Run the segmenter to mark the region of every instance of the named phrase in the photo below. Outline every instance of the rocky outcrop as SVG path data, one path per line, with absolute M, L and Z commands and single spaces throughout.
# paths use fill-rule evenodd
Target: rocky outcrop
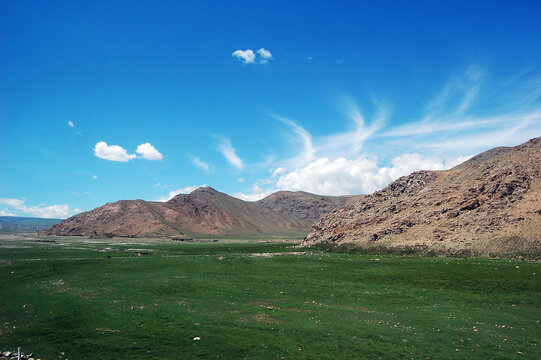
M 123 236 L 130 237 L 161 237 L 182 236 L 183 234 L 220 236 L 236 234 L 246 236 L 252 234 L 273 234 L 286 235 L 291 234 L 300 235 L 305 234 L 315 220 L 333 209 L 346 203 L 349 197 L 322 197 L 313 194 L 298 192 L 281 192 L 256 202 L 247 202 L 217 191 L 209 187 L 195 189 L 191 194 L 181 194 L 166 202 L 153 202 L 141 200 L 121 200 L 72 217 L 41 232 L 41 234 L 101 237 Z
M 330 243 L 370 247 L 426 246 L 433 249 L 458 250 L 470 249 L 480 254 L 516 253 L 541 250 L 541 138 L 537 138 L 514 148 L 497 148 L 483 153 L 450 170 L 444 171 L 422 171 L 400 178 L 384 189 L 330 213 L 314 224 L 303 244 Z

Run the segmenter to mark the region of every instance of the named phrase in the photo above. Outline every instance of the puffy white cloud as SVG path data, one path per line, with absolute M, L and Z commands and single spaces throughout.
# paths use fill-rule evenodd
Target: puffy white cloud
M 194 164 L 195 165 L 201 169 L 207 172 L 210 172 L 211 170 L 211 165 L 197 157 L 193 157 L 192 160 L 192 161 Z
M 229 163 L 235 167 L 240 170 L 242 170 L 244 166 L 242 159 L 241 159 L 237 156 L 235 148 L 233 148 L 230 141 L 226 139 L 222 139 L 222 143 L 219 147 L 218 149 L 223 155 Z
M 268 63 L 269 60 L 273 57 L 271 52 L 263 48 L 260 48 L 257 52 L 257 54 L 261 57 L 260 62 L 262 64 Z
M 105 141 L 100 141 L 95 145 L 94 150 L 94 155 L 100 158 L 111 161 L 122 162 L 127 162 L 138 157 L 136 154 L 128 154 L 126 149 L 118 145 L 108 145 Z M 163 156 L 154 146 L 147 142 L 137 146 L 136 151 L 137 154 L 141 155 L 141 158 L 149 160 L 162 160 Z M 93 177 L 97 179 L 97 176 Z
M 256 58 L 258 54 L 259 58 L 259 63 L 264 64 L 268 63 L 273 57 L 272 53 L 268 50 L 264 48 L 261 48 L 255 52 L 251 49 L 241 50 L 240 49 L 233 52 L 232 55 L 240 60 L 245 64 L 251 64 L 256 63 Z
M 98 176 L 97 175 L 93 175 L 92 178 L 94 179 L 98 179 Z
M 151 160 L 162 160 L 163 156 L 154 146 L 147 142 L 147 143 L 142 144 L 138 145 L 137 150 L 136 148 L 136 153 L 141 155 L 144 159 Z
M 245 179 L 241 177 L 236 180 L 240 183 L 244 183 L 245 181 Z
M 74 128 L 75 126 L 73 122 L 74 121 L 68 121 L 67 123 L 69 127 Z
M 101 141 L 96 144 L 94 148 L 94 152 L 95 156 L 105 160 L 120 162 L 127 162 L 132 159 L 136 158 L 136 154 L 128 154 L 126 149 L 122 148 L 121 146 L 115 145 L 108 145 L 105 141 Z
M 252 50 L 248 49 L 246 50 L 236 50 L 236 51 L 232 53 L 232 56 L 236 57 L 242 61 L 246 64 L 255 62 L 255 58 L 256 56 Z
M 363 157 L 351 160 L 342 157 L 332 161 L 327 158 L 320 158 L 310 163 L 306 166 L 280 175 L 276 181 L 276 186 L 281 189 L 295 191 L 306 191 L 318 194 L 327 195 L 362 194 L 369 194 L 384 187 L 398 178 L 419 170 L 441 170 L 450 168 L 467 159 L 464 157 L 452 159 L 447 161 L 433 157 L 425 157 L 419 154 L 404 154 L 392 159 L 392 166 L 379 167 L 376 160 Z
M 23 212 L 25 214 L 43 218 L 66 218 L 71 214 L 81 211 L 78 209 L 70 210 L 68 205 L 50 205 L 28 206 L 25 204 L 25 200 L 13 198 L 0 198 L 0 204 L 6 205 L 10 208 Z M 13 216 L 13 213 L 9 212 L 8 208 L 2 211 Z
M 157 199 L 157 201 L 164 202 L 168 201 L 176 196 L 180 194 L 186 194 L 190 193 L 196 189 L 200 187 L 205 187 L 208 185 L 202 184 L 204 185 L 194 186 L 189 186 L 170 191 L 168 195 L 162 196 Z

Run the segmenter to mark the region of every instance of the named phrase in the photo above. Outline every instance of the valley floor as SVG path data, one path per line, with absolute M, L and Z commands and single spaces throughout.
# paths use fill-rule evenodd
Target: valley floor
M 441 359 L 466 358 L 489 359 L 541 359 L 541 263 L 504 259 L 358 255 L 324 252 L 314 248 L 296 248 L 292 242 L 229 241 L 186 243 L 155 239 L 119 239 L 49 238 L 11 236 L 0 238 L 0 351 L 15 350 L 18 346 L 42 359 L 398 359 Z

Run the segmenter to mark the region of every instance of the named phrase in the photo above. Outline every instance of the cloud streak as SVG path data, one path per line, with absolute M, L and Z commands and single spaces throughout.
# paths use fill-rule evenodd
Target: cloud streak
M 340 133 L 314 137 L 301 123 L 279 116 L 273 116 L 289 127 L 302 148 L 296 148 L 294 157 L 273 161 L 268 178 L 256 181 L 249 194 L 239 193 L 242 198 L 256 200 L 274 190 L 304 190 L 320 194 L 333 195 L 369 193 L 382 188 L 399 177 L 418 170 L 441 170 L 450 168 L 468 159 L 472 155 L 500 145 L 516 145 L 541 134 L 541 77 L 524 81 L 523 77 L 518 77 L 496 91 L 492 90 L 494 86 L 486 83 L 487 76 L 482 69 L 471 65 L 466 71 L 451 78 L 419 115 L 418 120 L 402 125 L 384 127 L 390 114 L 388 108 L 375 101 L 373 115 L 368 122 L 357 105 L 349 99 L 342 103 L 342 109 L 353 126 L 350 130 Z M 389 161 L 384 157 L 381 162 L 376 155 L 389 155 Z M 488 98 L 483 89 L 491 89 Z
M 231 142 L 227 139 L 222 139 L 222 145 L 221 143 L 218 149 L 230 164 L 239 170 L 242 170 L 244 166 L 242 159 L 237 156 L 235 148 L 232 146 Z
M 192 161 L 194 165 L 208 173 L 211 171 L 211 165 L 197 157 L 192 157 Z

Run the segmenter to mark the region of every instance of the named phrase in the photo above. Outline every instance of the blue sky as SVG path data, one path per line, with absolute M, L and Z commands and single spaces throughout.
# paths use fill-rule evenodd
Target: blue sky
M 541 3 L 537 1 L 395 1 L 367 2 L 337 1 L 47 1 L 0 1 L 0 215 L 65 217 L 120 199 L 162 200 L 204 184 L 243 199 L 256 200 L 276 190 L 301 190 L 330 195 L 370 193 L 417 169 L 446 169 L 479 152 L 501 145 L 516 145 L 541 134 Z

